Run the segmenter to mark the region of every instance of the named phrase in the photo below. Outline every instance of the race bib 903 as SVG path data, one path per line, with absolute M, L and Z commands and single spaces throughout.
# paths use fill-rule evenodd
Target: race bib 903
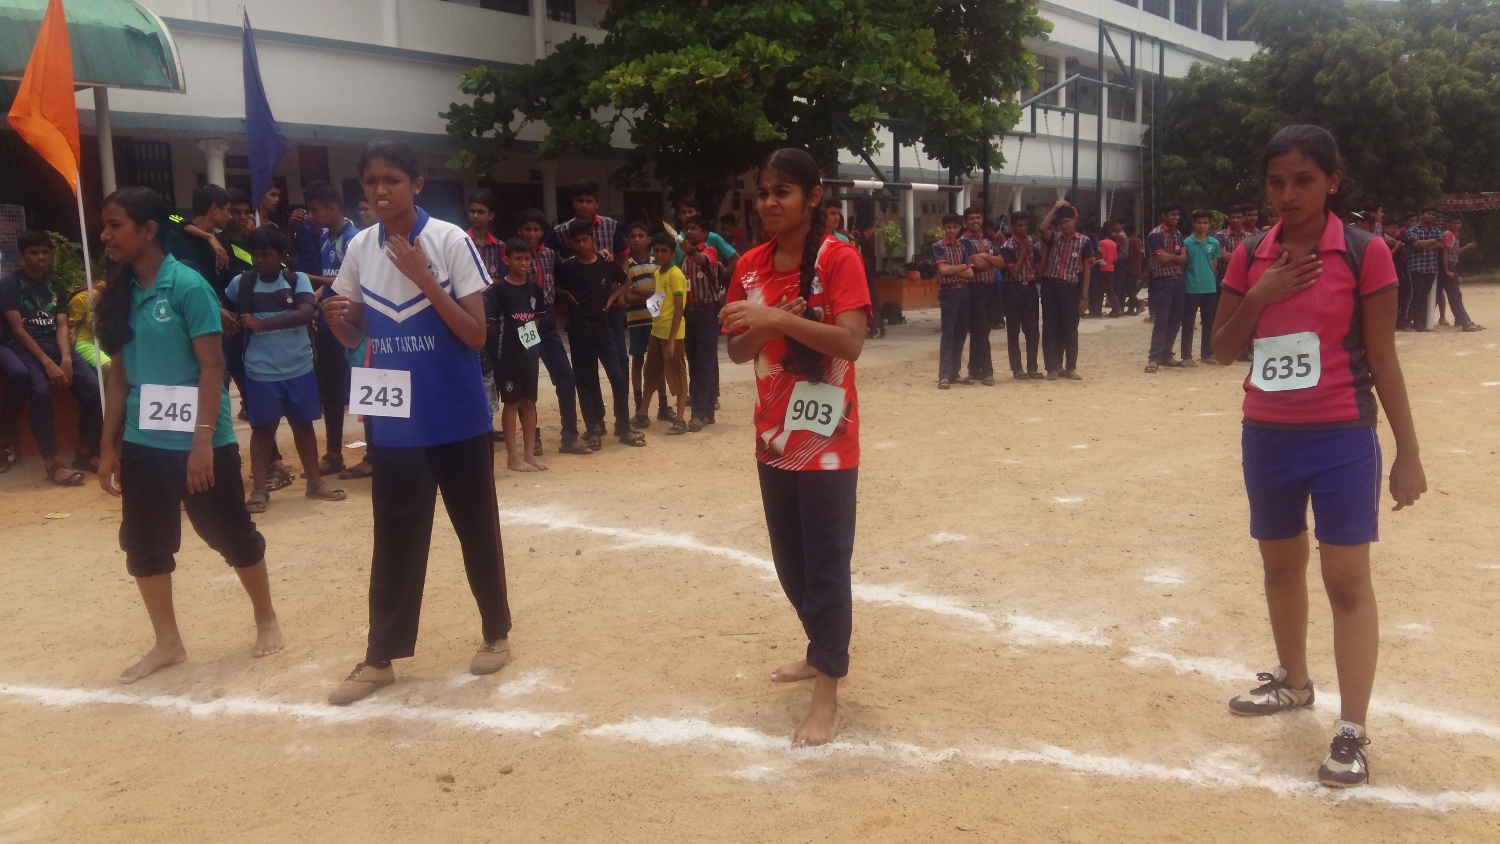
M 171 386 L 146 384 L 141 386 L 138 427 L 143 430 L 174 431 L 192 433 L 197 420 L 196 405 L 199 389 L 195 386 Z
M 351 413 L 374 416 L 409 418 L 411 414 L 411 376 L 409 371 L 356 367 L 351 370 L 351 393 L 349 403 Z
M 1266 392 L 1290 391 L 1311 388 L 1319 383 L 1321 371 L 1320 340 L 1315 332 L 1302 332 L 1254 340 L 1254 358 L 1250 383 Z
M 844 408 L 845 392 L 842 388 L 824 383 L 799 382 L 792 392 L 783 426 L 787 431 L 806 430 L 825 437 L 831 437 L 841 420 Z

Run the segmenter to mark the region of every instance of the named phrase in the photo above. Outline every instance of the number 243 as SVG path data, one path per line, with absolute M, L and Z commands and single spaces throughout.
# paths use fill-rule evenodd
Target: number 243
M 403 390 L 399 387 L 381 387 L 377 389 L 366 385 L 361 387 L 363 394 L 359 403 L 368 406 L 379 405 L 398 408 L 402 406 L 404 402 Z

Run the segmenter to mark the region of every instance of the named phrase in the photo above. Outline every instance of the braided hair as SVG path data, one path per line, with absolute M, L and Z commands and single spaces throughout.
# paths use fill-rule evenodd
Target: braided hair
M 762 163 L 760 171 L 775 171 L 800 188 L 808 196 L 821 185 L 821 178 L 817 163 L 807 151 L 799 148 L 783 148 L 772 152 Z M 809 226 L 799 267 L 799 296 L 806 302 L 810 302 L 818 257 L 826 234 L 826 215 L 821 207 L 816 206 L 808 210 Z M 788 352 L 781 364 L 784 370 L 820 383 L 824 376 L 823 354 L 790 337 L 786 337 Z M 804 318 L 821 323 L 821 317 L 809 305 L 803 313 Z
M 130 324 L 131 299 L 132 295 L 129 278 L 132 271 L 129 263 L 112 263 L 109 270 L 108 279 L 94 306 L 95 331 L 102 349 L 111 356 L 119 355 L 132 339 L 133 333 Z M 149 248 L 160 248 L 167 231 L 169 210 L 166 200 L 158 193 L 150 188 L 135 186 L 118 189 L 104 200 L 103 206 L 118 206 L 136 226 L 143 228 L 150 223 L 156 223 L 156 241 Z

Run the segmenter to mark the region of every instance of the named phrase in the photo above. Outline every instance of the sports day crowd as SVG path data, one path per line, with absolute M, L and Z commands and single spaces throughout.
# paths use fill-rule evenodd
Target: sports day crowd
M 25 266 L 0 283 L 5 391 L 0 437 L 12 457 L 23 404 L 49 480 L 75 487 L 92 471 L 105 491 L 123 498 L 119 540 L 152 622 L 156 645 L 119 678 L 129 684 L 186 659 L 171 600 L 183 509 L 195 532 L 234 568 L 253 603 L 258 657 L 283 647 L 267 576 L 267 540 L 250 518 L 293 481 L 275 442 L 281 420 L 289 424 L 310 500 L 336 502 L 347 497 L 331 480 L 371 482 L 370 624 L 365 657 L 328 698 L 347 706 L 397 681 L 392 662 L 414 655 L 438 492 L 456 535 L 481 622 L 471 673 L 493 674 L 509 662 L 511 621 L 494 476 L 500 442 L 508 470 L 545 471 L 537 408 L 541 367 L 557 393 L 561 453 L 597 453 L 607 437 L 638 449 L 655 423 L 670 437 L 702 433 L 717 422 L 721 336 L 732 363 L 754 363 L 756 469 L 777 576 L 808 637 L 806 656 L 772 672 L 776 682 L 814 681 L 812 708 L 792 737 L 797 745 L 825 744 L 838 734 L 837 682 L 848 673 L 860 418 L 855 367 L 866 339 L 884 334 L 868 261 L 806 150 L 776 150 L 757 170 L 759 242 L 752 246 L 731 218 L 720 231 L 693 199 L 678 202 L 676 225 L 623 224 L 600 213 L 597 184 L 574 185 L 571 218 L 553 223 L 538 209 L 520 213 L 512 239 L 494 237 L 495 197 L 481 191 L 467 204 L 468 228 L 431 217 L 418 203 L 423 181 L 416 153 L 402 141 L 370 141 L 357 164 L 365 199 L 353 210 L 329 183 L 309 185 L 306 208 L 282 215 L 279 190 L 257 197 L 211 185 L 196 190 L 190 217 L 173 219 L 165 199 L 146 187 L 123 187 L 102 202 L 107 274 L 94 290 L 67 298 L 48 272 L 52 247 L 46 235 L 25 231 L 17 239 Z M 1213 213 L 1165 205 L 1144 239 L 1125 221 L 1080 227 L 1076 210 L 1061 200 L 1039 219 L 1020 211 L 992 227 L 978 207 L 947 216 L 931 254 L 941 289 L 938 388 L 995 380 L 989 332 L 1003 325 L 1013 379 L 1079 380 L 1078 320 L 1149 314 L 1152 326 L 1146 371 L 1248 359 L 1242 440 L 1251 531 L 1262 556 L 1279 665 L 1228 705 L 1238 715 L 1268 715 L 1313 705 L 1305 652 L 1309 501 L 1336 627 L 1341 713 L 1319 780 L 1333 787 L 1367 781 L 1365 720 L 1379 639 L 1368 564 L 1382 491 L 1376 392 L 1398 447 L 1388 487 L 1399 511 L 1427 490 L 1393 333 L 1428 330 L 1434 288 L 1465 332 L 1481 330 L 1465 312 L 1458 275 L 1462 222 L 1425 209 L 1394 228 L 1377 209 L 1339 217 L 1347 186 L 1334 137 L 1317 126 L 1295 125 L 1273 138 L 1260 165 L 1273 216 L 1262 221 L 1258 204 L 1234 205 L 1216 233 Z M 52 429 L 50 388 L 67 385 L 79 406 L 79 450 L 64 465 Z M 251 433 L 248 496 L 228 385 L 234 383 Z M 361 417 L 365 460 L 345 463 L 345 412 Z

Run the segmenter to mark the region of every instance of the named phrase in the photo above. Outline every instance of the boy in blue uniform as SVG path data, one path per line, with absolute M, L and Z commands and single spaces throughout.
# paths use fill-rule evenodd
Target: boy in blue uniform
M 270 496 L 266 483 L 277 428 L 282 417 L 288 418 L 307 481 L 305 497 L 333 501 L 345 499 L 344 491 L 329 488 L 319 473 L 316 435 L 311 423 L 321 415 L 317 378 L 313 371 L 313 346 L 305 328 L 313 319 L 316 306 L 312 285 L 305 274 L 281 269 L 288 243 L 286 236 L 273 226 L 262 226 L 250 234 L 249 246 L 255 269 L 231 281 L 224 296 L 234 304 L 245 342 L 247 405 L 252 429 L 251 456 L 253 486 L 245 507 L 252 513 L 265 512 Z
M 346 351 L 333 334 L 320 310 L 315 320 L 315 373 L 322 402 L 326 444 L 324 454 L 319 463 L 319 471 L 324 474 L 343 473 L 346 469 L 342 453 L 345 410 L 350 388 L 350 365 Z M 306 191 L 309 214 L 314 225 L 323 231 L 319 244 L 320 260 L 319 273 L 307 272 L 319 302 L 332 295 L 332 288 L 350 243 L 359 230 L 342 212 L 342 198 L 338 190 L 329 182 L 314 182 Z

